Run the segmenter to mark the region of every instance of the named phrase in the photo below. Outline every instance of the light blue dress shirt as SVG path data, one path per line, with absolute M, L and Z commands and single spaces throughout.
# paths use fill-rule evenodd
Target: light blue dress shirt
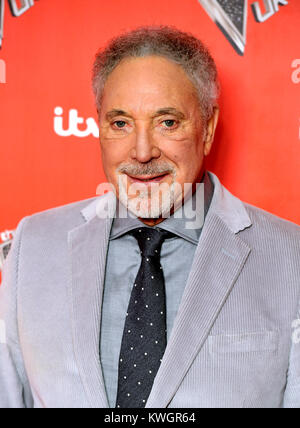
M 140 251 L 136 239 L 126 232 L 139 227 L 148 227 L 135 216 L 130 213 L 128 218 L 120 218 L 118 208 L 112 225 L 107 255 L 102 312 L 100 351 L 100 356 L 106 390 L 110 407 L 114 409 L 116 400 L 118 383 L 118 368 L 120 351 L 126 315 L 132 288 L 140 266 L 141 260 Z M 169 339 L 191 267 L 205 217 L 209 207 L 213 193 L 213 185 L 207 172 L 203 176 L 204 190 L 202 200 L 202 206 L 197 205 L 197 213 L 201 208 L 204 214 L 201 223 L 201 227 L 188 229 L 186 225 L 193 221 L 193 217 L 187 218 L 185 210 L 181 207 L 182 218 L 172 215 L 156 226 L 158 227 L 173 232 L 176 236 L 163 242 L 161 253 L 161 259 L 165 280 L 167 315 L 167 338 Z M 190 207 L 196 208 L 196 196 L 200 190 L 200 186 L 189 200 Z

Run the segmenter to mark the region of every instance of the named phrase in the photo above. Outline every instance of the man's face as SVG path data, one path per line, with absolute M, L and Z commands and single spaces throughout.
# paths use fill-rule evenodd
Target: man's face
M 99 119 L 103 167 L 108 181 L 114 185 L 119 199 L 140 218 L 158 217 L 182 198 L 184 189 L 184 183 L 195 183 L 202 177 L 204 156 L 209 154 L 217 121 L 217 111 L 207 125 L 203 123 L 196 89 L 180 66 L 162 57 L 149 56 L 141 58 L 131 58 L 122 61 L 109 76 L 105 84 Z M 151 202 L 153 211 L 149 210 Z

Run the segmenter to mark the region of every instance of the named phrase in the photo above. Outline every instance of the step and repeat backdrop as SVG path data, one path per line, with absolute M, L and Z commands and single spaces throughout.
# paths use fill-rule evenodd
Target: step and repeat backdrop
M 21 218 L 27 215 L 78 200 L 95 196 L 98 184 L 106 181 L 101 164 L 96 114 L 90 81 L 92 64 L 96 51 L 115 35 L 142 25 L 172 25 L 196 35 L 208 45 L 217 62 L 222 88 L 220 101 L 221 117 L 212 153 L 208 162 L 208 168 L 219 176 L 224 185 L 240 198 L 286 219 L 300 224 L 299 196 L 300 171 L 300 0 L 294 0 L 80 0 L 0 0 L 0 160 L 1 170 L 0 193 L 1 202 L 0 217 L 0 269 L 7 254 L 14 231 Z

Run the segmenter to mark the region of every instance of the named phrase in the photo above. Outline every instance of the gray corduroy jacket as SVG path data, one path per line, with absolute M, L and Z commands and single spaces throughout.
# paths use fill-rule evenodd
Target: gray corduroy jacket
M 258 408 L 300 407 L 300 227 L 243 202 L 227 191 L 214 174 L 210 173 L 215 189 L 171 336 L 146 406 L 150 408 Z M 113 194 L 107 194 L 101 197 L 82 201 L 26 217 L 19 224 L 12 248 L 5 263 L 3 283 L 0 289 L 0 407 L 93 408 L 108 407 L 99 354 L 101 312 L 106 256 L 112 219 L 98 214 L 105 211 L 105 203 Z

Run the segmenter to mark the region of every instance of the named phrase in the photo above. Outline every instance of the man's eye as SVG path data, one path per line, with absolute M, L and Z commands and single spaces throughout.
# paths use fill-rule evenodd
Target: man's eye
M 171 128 L 174 127 L 175 123 L 176 125 L 176 121 L 174 120 L 167 120 L 163 121 L 163 122 L 167 128 Z
M 114 124 L 116 127 L 120 129 L 125 127 L 126 126 L 126 122 L 124 121 L 115 121 Z

